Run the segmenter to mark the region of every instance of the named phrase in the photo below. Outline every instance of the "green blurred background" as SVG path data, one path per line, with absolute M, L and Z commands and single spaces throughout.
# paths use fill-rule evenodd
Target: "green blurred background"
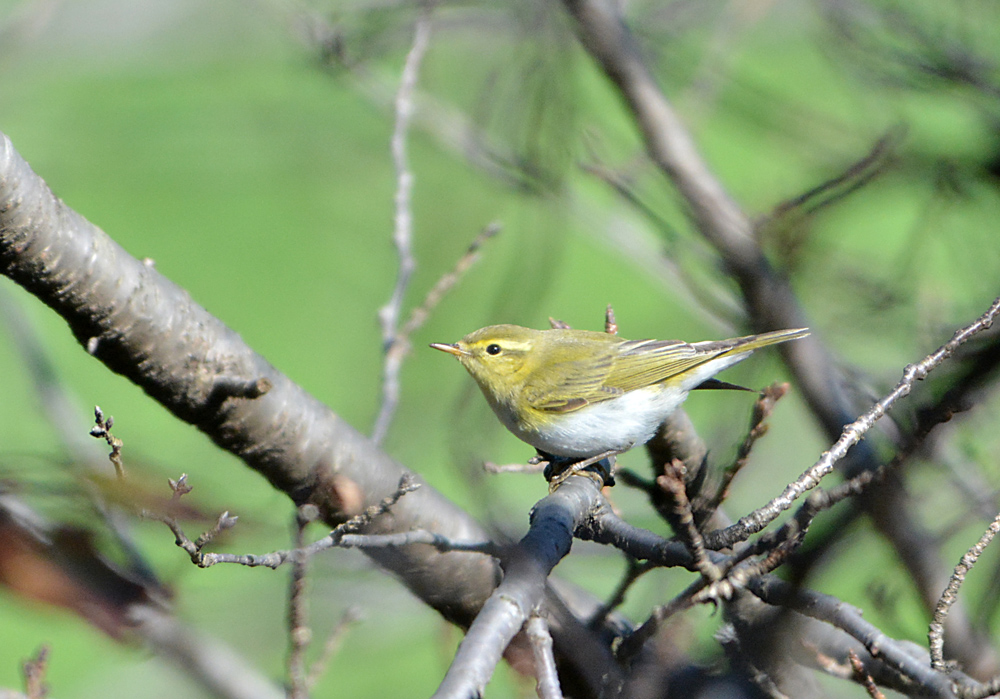
M 395 178 L 388 146 L 394 116 L 373 89 L 394 90 L 412 34 L 412 8 L 353 3 L 98 1 L 0 2 L 0 129 L 59 196 L 138 258 L 146 257 L 270 361 L 362 431 L 369 431 L 378 409 L 382 358 L 376 312 L 390 295 L 398 262 L 391 241 Z M 439 102 L 410 133 L 416 270 L 404 307 L 412 309 L 487 223 L 503 225 L 476 265 L 418 332 L 402 375 L 403 397 L 385 449 L 504 535 L 517 536 L 526 529 L 528 508 L 546 491 L 541 477 L 482 475 L 479 461 L 522 462 L 531 450 L 500 430 L 460 366 L 425 347 L 497 321 L 544 327 L 550 315 L 581 328 L 600 329 L 609 302 L 626 337 L 710 339 L 744 332 L 735 289 L 687 224 L 668 185 L 641 159 L 641 146 L 617 99 L 575 44 L 559 7 L 517 1 L 504 8 L 461 6 L 439 8 L 419 87 Z M 766 244 L 788 271 L 818 334 L 878 391 L 990 303 L 1000 280 L 1000 196 L 990 164 L 997 151 L 997 99 L 958 85 L 885 78 L 839 44 L 835 24 L 816 5 L 740 2 L 636 6 L 643 45 L 711 165 L 736 198 L 755 216 L 841 172 L 888 132 L 898 146 L 886 172 L 858 193 L 772 234 Z M 88 356 L 52 312 L 4 279 L 0 285 L 29 316 L 79 409 L 79 434 L 87 434 L 95 403 L 114 416 L 128 466 L 158 485 L 186 471 L 200 507 L 239 514 L 240 524 L 220 547 L 243 553 L 287 547 L 292 506 L 261 479 Z M 420 696 L 433 692 L 460 635 L 355 552 L 333 552 L 317 561 L 311 587 L 315 630 L 320 638 L 352 604 L 364 613 L 319 686 L 316 696 Z M 20 686 L 20 663 L 45 642 L 52 647 L 49 682 L 56 696 L 197 697 L 201 689 L 143 649 L 117 645 L 75 617 L 0 595 L 0 687 Z M 286 574 L 238 567 L 193 568 L 163 526 L 140 522 L 136 532 L 144 552 L 175 591 L 178 615 L 229 643 L 269 675 L 282 677 Z M 6 333 L 0 332 L 0 475 L 21 484 L 39 509 L 52 513 L 74 508 L 65 452 Z M 826 445 L 792 391 L 734 491 L 729 512 L 748 512 L 812 463 Z M 718 464 L 732 457 L 752 400 L 712 392 L 687 404 Z M 464 112 L 494 150 L 516 157 L 530 179 L 499 179 L 440 141 L 444 109 Z M 966 18 L 950 3 L 915 3 L 910 8 L 923 21 L 996 56 L 1000 21 Z M 557 572 L 604 597 L 624 564 L 597 548 L 578 545 Z M 890 634 L 922 641 L 926 623 L 906 583 L 880 576 L 881 594 L 898 601 L 894 611 L 869 613 Z M 647 576 L 629 597 L 625 611 L 637 620 L 689 581 L 668 571 Z M 580 163 L 622 169 L 660 225 L 625 203 Z M 979 415 L 955 441 L 986 470 L 996 421 Z M 876 576 L 824 574 L 815 584 L 864 607 Z M 306 28 L 310 17 L 335 27 L 351 68 L 323 61 Z M 727 379 L 758 387 L 786 375 L 774 356 L 759 356 L 729 373 Z M 616 488 L 615 498 L 630 522 L 663 530 L 640 496 Z M 711 654 L 714 619 L 704 610 L 691 613 L 692 645 Z M 860 529 L 849 556 L 860 564 L 885 555 L 882 543 Z M 502 668 L 488 695 L 531 694 L 531 686 Z M 641 472 L 642 453 L 622 459 Z M 686 271 L 680 284 L 666 258 Z

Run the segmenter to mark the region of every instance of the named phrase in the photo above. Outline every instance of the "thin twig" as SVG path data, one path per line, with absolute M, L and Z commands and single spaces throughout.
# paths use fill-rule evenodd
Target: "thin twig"
M 331 540 L 330 546 L 336 546 L 340 548 L 353 548 L 366 549 L 408 546 L 415 544 L 426 544 L 434 547 L 440 552 L 456 551 L 460 552 L 481 553 L 494 556 L 500 556 L 497 546 L 492 540 L 463 542 L 454 540 L 437 533 L 426 530 L 411 530 L 411 531 L 386 534 L 343 534 L 335 541 Z
M 781 494 L 766 505 L 743 517 L 735 524 L 706 536 L 706 545 L 713 549 L 725 548 L 760 531 L 787 509 L 806 492 L 816 487 L 822 479 L 832 471 L 834 466 L 898 400 L 908 395 L 917 381 L 922 380 L 932 371 L 952 355 L 963 343 L 976 334 L 990 327 L 993 321 L 1000 312 L 1000 298 L 997 298 L 980 318 L 956 332 L 952 339 L 919 362 L 906 367 L 903 376 L 894 389 L 854 422 L 844 428 L 840 439 L 811 467 L 798 478 L 787 486 Z
M 929 630 L 929 646 L 932 667 L 936 670 L 944 671 L 948 668 L 943 656 L 944 640 L 944 624 L 951 607 L 957 599 L 959 590 L 969 572 L 985 549 L 1000 530 L 1000 514 L 998 514 L 976 544 L 968 550 L 954 570 L 947 586 L 937 603 Z
M 308 556 L 296 555 L 291 557 L 292 563 L 289 585 L 288 608 L 288 624 L 289 646 L 287 665 L 289 684 L 288 699 L 308 699 L 309 687 L 305 661 L 305 653 L 312 639 L 312 633 L 309 622 L 308 598 L 306 592 L 306 578 L 309 561 Z M 294 526 L 293 543 L 296 551 L 301 550 L 304 545 L 304 532 L 307 525 L 316 518 L 318 513 L 314 505 L 306 504 L 297 509 Z
M 684 464 L 678 458 L 664 466 L 664 473 L 657 477 L 656 483 L 672 498 L 675 532 L 691 554 L 697 569 L 707 581 L 717 581 L 721 576 L 721 571 L 710 559 L 705 549 L 703 539 L 695 524 L 690 502 L 686 494 L 684 474 Z
M 384 437 L 399 399 L 399 374 L 401 359 L 390 361 L 389 351 L 396 342 L 403 300 L 416 264 L 412 249 L 412 222 L 411 199 L 413 176 L 409 169 L 406 150 L 406 139 L 414 108 L 413 95 L 419 73 L 420 65 L 429 44 L 430 30 L 430 5 L 424 7 L 417 19 L 413 43 L 405 61 L 395 103 L 395 125 L 391 140 L 391 149 L 397 182 L 393 238 L 399 260 L 397 280 L 388 303 L 379 310 L 378 316 L 382 328 L 383 348 L 386 354 L 383 371 L 382 408 L 373 430 L 373 440 L 379 444 Z
M 872 677 L 866 670 L 861 660 L 853 649 L 849 649 L 848 652 L 850 662 L 856 681 L 863 685 L 872 699 L 886 699 L 877 687 Z
M 421 327 L 441 300 L 479 259 L 479 251 L 483 244 L 502 230 L 499 223 L 494 222 L 486 226 L 475 238 L 450 271 L 442 275 L 425 297 L 422 303 L 411 312 L 407 320 L 396 334 L 395 339 L 386 352 L 385 366 L 387 371 L 391 365 L 397 378 L 395 402 L 384 400 L 376 424 L 382 426 L 383 436 L 391 423 L 398 400 L 398 373 L 403 361 L 411 349 L 410 337 Z
M 618 334 L 618 327 L 614 311 L 612 305 L 608 304 L 605 315 L 605 332 L 609 334 L 616 335 Z
M 353 540 L 349 538 L 378 517 L 386 513 L 405 495 L 421 487 L 408 475 L 403 475 L 394 493 L 340 525 L 325 537 L 305 546 L 261 554 L 239 554 L 204 552 L 203 548 L 222 531 L 230 528 L 236 524 L 237 518 L 225 512 L 220 516 L 214 528 L 206 532 L 193 542 L 188 538 L 174 517 L 147 513 L 148 517 L 162 522 L 168 526 L 175 535 L 176 545 L 186 551 L 197 566 L 205 568 L 221 563 L 230 563 L 252 567 L 264 566 L 274 569 L 300 558 L 308 558 L 324 550 L 342 546 L 343 539 L 349 539 L 350 546 L 361 547 L 369 540 L 390 539 L 387 543 L 379 542 L 371 545 L 402 545 L 410 543 L 431 543 L 446 548 L 449 542 L 445 537 L 421 531 L 405 532 L 396 535 L 360 536 Z M 175 498 L 191 490 L 186 485 L 186 476 L 179 481 L 169 481 L 175 489 Z M 487 546 L 480 542 L 476 542 L 461 550 L 483 550 Z M 178 496 L 178 488 L 184 489 Z M 453 544 L 457 549 L 463 545 Z
M 525 463 L 518 463 L 498 464 L 494 462 L 488 461 L 483 462 L 483 469 L 487 472 L 492 474 L 511 473 L 526 473 L 530 474 L 539 473 L 545 469 L 549 462 L 543 459 L 537 460 L 534 457 Z
M 665 621 L 677 613 L 693 606 L 695 595 L 706 587 L 706 579 L 702 577 L 697 579 L 669 602 L 654 608 L 648 619 L 621 641 L 616 654 L 621 661 L 627 661 L 636 657 L 645 645 L 659 630 Z

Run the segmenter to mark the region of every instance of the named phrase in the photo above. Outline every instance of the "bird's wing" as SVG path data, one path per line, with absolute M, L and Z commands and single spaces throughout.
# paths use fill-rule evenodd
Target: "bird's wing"
M 597 356 L 589 355 L 585 358 L 548 365 L 543 376 L 532 376 L 523 395 L 534 409 L 556 412 L 570 412 L 591 404 L 611 399 L 630 391 L 648 386 L 685 371 L 720 353 L 723 349 L 705 351 L 680 341 L 641 340 L 637 341 L 625 341 L 617 345 L 609 345 L 606 351 Z
M 611 399 L 633 390 L 644 388 L 689 371 L 707 362 L 724 356 L 747 353 L 758 348 L 799 338 L 809 334 L 807 329 L 792 329 L 718 341 L 699 342 L 693 344 L 675 340 L 640 340 L 609 343 L 596 358 L 591 349 L 586 353 L 586 357 L 547 366 L 543 377 L 533 376 L 527 381 L 524 396 L 531 406 L 539 410 L 568 412 L 579 409 L 589 404 Z
M 596 355 L 590 353 L 584 358 L 547 364 L 542 374 L 537 372 L 528 378 L 522 395 L 530 406 L 538 410 L 557 412 L 570 412 L 581 408 L 591 403 L 603 401 L 623 394 L 622 390 L 604 386 L 605 381 L 613 366 L 614 346 L 610 345 L 602 352 Z
M 605 380 L 605 385 L 622 392 L 626 392 L 649 386 L 685 372 L 722 353 L 728 348 L 723 346 L 707 348 L 697 347 L 682 341 L 641 340 L 637 341 L 627 341 L 620 346 L 618 354 Z

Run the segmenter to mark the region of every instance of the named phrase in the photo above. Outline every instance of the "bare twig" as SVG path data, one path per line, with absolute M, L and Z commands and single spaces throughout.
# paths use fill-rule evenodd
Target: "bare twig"
M 833 467 L 898 400 L 908 395 L 917 381 L 922 380 L 934 369 L 950 357 L 956 349 L 974 335 L 988 328 L 1000 312 L 1000 298 L 997 298 L 986 312 L 977 320 L 956 332 L 952 339 L 919 362 L 906 367 L 903 376 L 894 389 L 854 422 L 844 428 L 841 438 L 811 467 L 785 488 L 781 494 L 766 505 L 740 519 L 736 524 L 706 536 L 706 545 L 712 549 L 725 548 L 758 532 L 776 518 L 806 492 L 819 484 L 820 480 L 832 471 Z
M 534 655 L 536 674 L 536 692 L 539 699 L 562 699 L 563 695 L 560 686 L 553 651 L 553 641 L 545 618 L 536 613 L 530 616 L 526 624 L 526 632 Z
M 905 131 L 902 127 L 897 126 L 890 129 L 875 142 L 866 154 L 832 178 L 788 200 L 781 202 L 774 207 L 765 225 L 797 211 L 812 214 L 855 191 L 885 171 L 886 166 L 903 139 Z
M 804 589 L 772 576 L 760 576 L 747 581 L 747 587 L 753 594 L 769 604 L 783 606 L 808 616 L 828 623 L 844 631 L 863 644 L 872 657 L 878 659 L 919 685 L 922 695 L 945 697 L 954 697 L 952 682 L 948 677 L 932 669 L 925 658 L 915 657 L 909 647 L 888 636 L 870 622 L 864 619 L 860 610 L 832 596 Z
M 519 463 L 499 464 L 488 461 L 483 462 L 483 469 L 487 472 L 492 474 L 511 473 L 540 473 L 545 469 L 549 462 L 543 459 L 533 457 L 525 463 Z
M 959 590 L 964 581 L 967 574 L 976 563 L 979 557 L 995 536 L 1000 530 L 1000 514 L 998 514 L 976 544 L 968 550 L 954 570 L 947 587 L 942 594 L 935 608 L 933 617 L 929 630 L 929 646 L 932 667 L 939 671 L 945 671 L 948 667 L 943 657 L 944 639 L 944 624 L 951 607 L 957 599 Z
M 1000 677 L 998 677 L 980 685 L 970 685 L 972 686 L 959 685 L 957 693 L 963 699 L 984 699 L 987 697 L 993 697 L 1000 694 Z
M 769 566 L 765 562 L 748 562 L 732 569 L 726 578 L 707 586 L 704 578 L 699 578 L 667 605 L 655 610 L 651 618 L 621 644 L 620 655 L 627 656 L 636 653 L 667 617 L 694 604 L 724 599 L 737 588 L 745 588 L 769 604 L 785 607 L 830 624 L 848 634 L 862 644 L 876 661 L 885 663 L 931 696 L 954 697 L 951 679 L 931 668 L 927 662 L 915 657 L 909 646 L 891 638 L 862 617 L 860 610 L 834 597 L 801 588 L 771 575 L 762 575 L 761 571 Z M 682 566 L 695 569 L 690 555 L 679 542 L 668 541 L 651 532 L 634 527 L 615 515 L 609 506 L 597 504 L 585 527 L 577 530 L 578 537 L 616 546 L 630 556 L 663 566 Z M 728 556 L 708 550 L 707 554 L 716 565 L 731 564 Z
M 235 332 L 194 302 L 189 294 L 148 265 L 136 259 L 85 218 L 61 202 L 17 152 L 6 134 L 0 134 L 0 273 L 21 285 L 61 316 L 81 345 L 113 371 L 125 376 L 182 421 L 198 428 L 220 447 L 238 457 L 296 503 L 316 503 L 325 522 L 332 528 L 392 492 L 405 469 L 253 350 Z M 461 553 L 440 554 L 429 546 L 365 550 L 379 566 L 394 571 L 413 593 L 452 622 L 467 627 L 495 586 L 499 567 L 490 557 Z M 424 487 L 408 496 L 389 515 L 371 523 L 373 532 L 427 529 L 458 539 L 487 539 L 484 527 L 431 487 Z M 265 377 L 272 388 L 258 399 L 235 397 L 218 386 L 255 383 Z M 557 640 L 562 631 L 553 627 Z
M 686 494 L 683 462 L 677 459 L 664 466 L 664 473 L 657 477 L 656 484 L 669 494 L 674 504 L 673 519 L 676 528 L 675 532 L 691 553 L 696 568 L 707 581 L 717 581 L 721 576 L 721 571 L 708 557 L 701 534 L 696 527 L 690 503 Z
M 614 472 L 614 457 L 622 452 L 618 450 L 608 450 L 594 456 L 575 462 L 565 462 L 563 471 L 553 472 L 550 482 L 550 492 L 556 489 L 570 477 L 576 475 L 592 476 L 596 479 L 600 479 L 600 485 L 607 485 Z M 596 465 L 601 466 L 601 462 L 608 460 L 608 467 L 588 470 L 592 466 Z
M 115 421 L 111 415 L 105 420 L 104 415 L 99 406 L 95 406 L 94 411 L 96 425 L 90 430 L 90 435 L 96 438 L 105 440 L 112 450 L 109 455 L 109 459 L 114 466 L 116 474 L 118 478 L 125 478 L 125 473 L 121 455 L 121 450 L 123 446 L 123 441 L 112 435 L 111 430 Z
M 383 347 L 386 354 L 383 371 L 382 407 L 373 430 L 373 440 L 379 444 L 384 437 L 399 399 L 399 372 L 403 356 L 388 352 L 396 342 L 403 300 L 416 264 L 412 250 L 412 222 L 411 199 L 413 176 L 409 169 L 406 151 L 406 139 L 413 112 L 413 95 L 421 62 L 429 44 L 430 30 L 430 13 L 428 4 L 418 17 L 412 46 L 406 58 L 395 102 L 396 121 L 391 141 L 391 148 L 397 181 L 393 238 L 399 259 L 397 280 L 388 303 L 379 310 L 379 320 L 382 327 Z
M 442 275 L 429 291 L 420 305 L 413 310 L 396 335 L 386 354 L 385 366 L 396 365 L 397 385 L 396 401 L 398 402 L 398 370 L 411 348 L 410 338 L 424 323 L 441 300 L 479 259 L 479 252 L 483 244 L 502 230 L 499 223 L 490 223 L 478 234 L 450 271 Z M 383 401 L 378 424 L 385 424 L 383 430 L 387 430 L 395 409 L 394 403 Z
M 293 555 L 292 560 L 292 568 L 290 576 L 288 602 L 288 625 L 289 647 L 287 666 L 289 685 L 289 699 L 308 699 L 309 687 L 305 661 L 305 653 L 312 639 L 312 633 L 309 623 L 308 598 L 306 592 L 306 578 L 309 561 L 308 557 L 303 555 Z M 317 512 L 315 506 L 306 504 L 297 509 L 294 526 L 293 543 L 296 551 L 302 550 L 304 544 L 304 531 L 307 525 L 316 518 Z
M 130 618 L 134 625 L 134 630 L 159 656 L 167 658 L 189 675 L 197 679 L 204 687 L 206 695 L 225 699 L 287 699 L 286 690 L 275 685 L 270 678 L 263 674 L 255 663 L 250 663 L 218 640 L 184 624 L 171 614 L 147 605 L 134 605 L 131 610 Z
M 238 518 L 226 512 L 222 513 L 214 527 L 192 542 L 183 531 L 176 519 L 171 516 L 148 514 L 152 518 L 157 519 L 167 525 L 175 535 L 177 546 L 186 551 L 197 566 L 205 568 L 221 563 L 231 563 L 252 567 L 264 566 L 274 569 L 299 558 L 308 558 L 322 551 L 339 546 L 346 536 L 354 534 L 378 517 L 386 513 L 405 495 L 421 487 L 409 476 L 404 474 L 396 491 L 360 514 L 341 524 L 328 535 L 308 545 L 288 550 L 281 550 L 263 554 L 235 554 L 211 552 L 204 552 L 203 548 L 221 532 L 235 526 Z M 186 485 L 186 477 L 179 482 L 171 481 L 177 495 L 177 484 L 187 492 L 191 490 Z M 416 537 L 407 541 L 406 533 L 402 533 L 398 545 L 415 542 Z M 427 535 L 425 543 L 433 543 L 434 535 Z M 354 546 L 362 545 L 355 541 Z
M 608 303 L 605 316 L 605 332 L 609 334 L 618 335 L 618 327 L 612 305 Z
M 856 680 L 864 686 L 869 695 L 873 699 L 885 699 L 884 695 L 880 692 L 871 676 L 866 670 L 858 655 L 852 649 L 848 651 L 850 661 Z

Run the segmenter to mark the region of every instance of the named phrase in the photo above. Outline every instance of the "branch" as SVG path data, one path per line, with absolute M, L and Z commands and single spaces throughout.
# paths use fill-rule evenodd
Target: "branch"
M 9 139 L 0 134 L 0 271 L 38 297 L 64 318 L 77 339 L 93 356 L 140 387 L 180 419 L 198 427 L 220 447 L 238 456 L 298 504 L 313 503 L 328 524 L 333 527 L 393 492 L 406 470 L 248 347 L 238 335 L 191 300 L 189 295 L 154 269 L 135 259 L 97 228 L 57 199 L 14 149 Z M 482 555 L 453 552 L 442 554 L 428 547 L 416 546 L 365 550 L 372 559 L 396 573 L 414 593 L 455 623 L 468 625 L 495 585 L 497 563 Z M 485 541 L 489 536 L 476 522 L 432 488 L 425 486 L 399 504 L 389 517 L 376 518 L 364 533 L 425 529 L 458 541 Z
M 109 368 L 131 380 L 180 419 L 197 427 L 221 448 L 233 453 L 298 505 L 315 505 L 322 520 L 334 528 L 395 492 L 404 473 L 423 486 L 398 503 L 389 514 L 376 517 L 360 532 L 368 535 L 424 530 L 457 542 L 487 542 L 490 536 L 476 521 L 390 457 L 248 347 L 236 333 L 191 300 L 190 296 L 151 267 L 132 257 L 104 233 L 57 199 L 14 149 L 9 139 L 0 133 L 0 272 L 22 286 L 62 316 L 81 345 Z M 364 548 L 365 554 L 385 569 L 392 571 L 415 595 L 455 624 L 467 628 L 495 587 L 500 567 L 494 559 L 474 552 L 441 551 L 419 544 Z M 545 603 L 559 659 L 577 671 L 578 696 L 596 696 L 609 661 L 596 636 L 581 633 L 582 626 L 555 592 L 547 589 Z
M 434 695 L 435 699 L 454 698 L 468 698 L 480 696 L 510 642 L 544 598 L 547 578 L 552 569 L 570 550 L 574 531 L 588 515 L 592 505 L 600 497 L 596 482 L 586 477 L 575 476 L 568 479 L 554 492 L 537 503 L 532 511 L 529 531 L 515 547 L 503 557 L 504 579 L 484 606 L 460 645 L 445 677 Z

